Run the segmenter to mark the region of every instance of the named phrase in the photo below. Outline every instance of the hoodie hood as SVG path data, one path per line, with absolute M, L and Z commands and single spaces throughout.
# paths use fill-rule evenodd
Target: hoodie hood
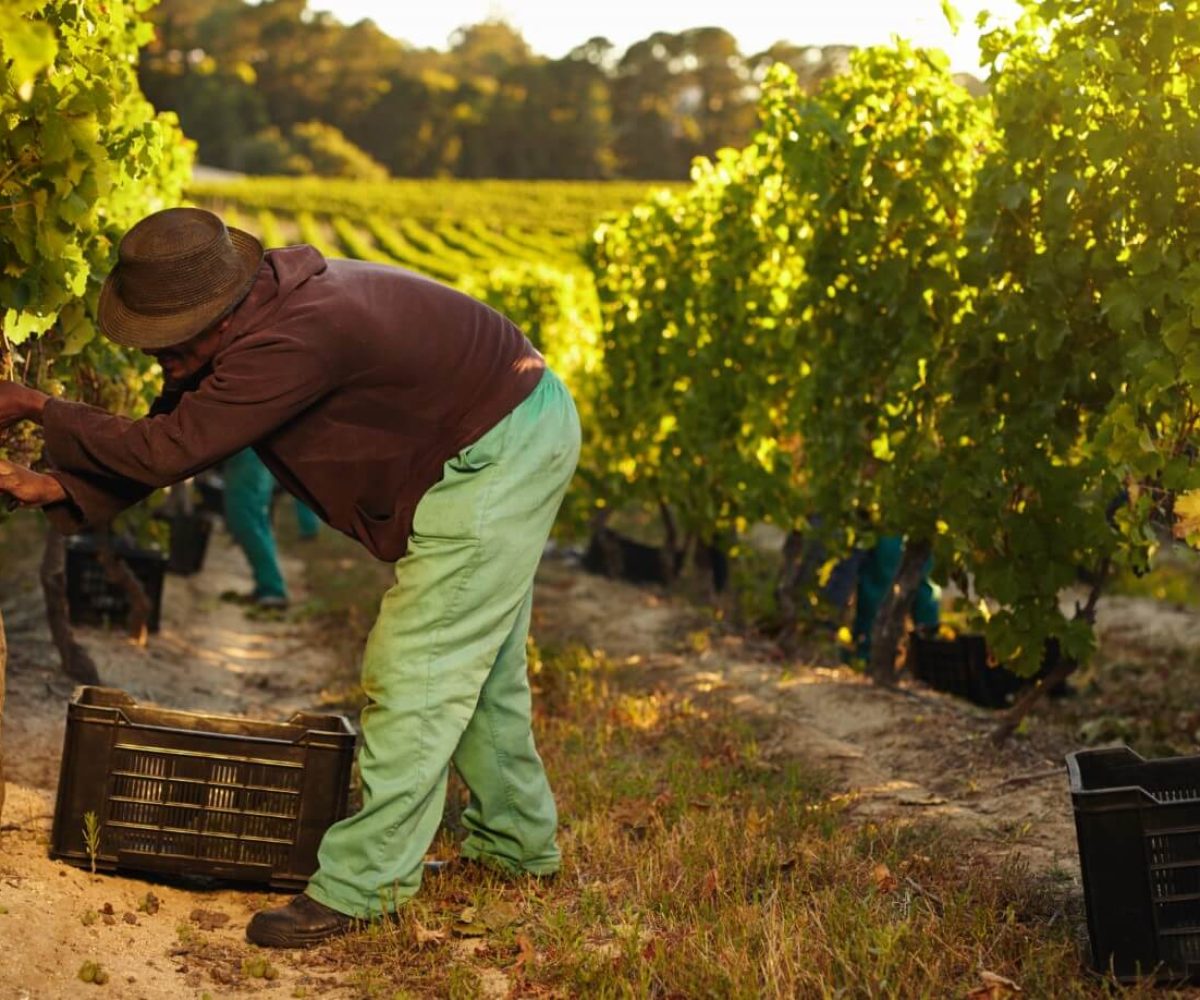
M 267 251 L 251 290 L 231 315 L 232 321 L 222 340 L 222 349 L 240 337 L 268 324 L 294 291 L 311 277 L 325 271 L 328 265 L 322 254 L 310 245 L 303 244 Z

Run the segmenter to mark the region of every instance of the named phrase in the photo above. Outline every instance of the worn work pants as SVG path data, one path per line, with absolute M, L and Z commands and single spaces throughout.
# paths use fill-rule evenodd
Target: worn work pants
M 273 476 L 253 449 L 247 448 L 226 459 L 222 466 L 222 475 L 225 483 L 224 502 L 227 527 L 249 562 L 254 579 L 254 596 L 287 598 L 287 590 L 279 565 L 276 543 L 271 526 L 271 503 L 275 482 Z M 312 537 L 317 533 L 319 521 L 314 513 L 298 500 L 294 500 L 301 536 Z
M 902 560 L 904 542 L 901 536 L 882 536 L 874 548 L 867 552 L 858 569 L 856 605 L 853 628 L 856 655 L 864 659 L 869 659 L 871 634 L 876 616 L 892 585 Z M 925 626 L 939 625 L 939 589 L 928 577 L 933 564 L 931 559 L 925 566 L 914 598 L 911 612 L 915 624 Z
M 408 554 L 396 564 L 396 585 L 387 592 L 363 654 L 362 681 L 369 703 L 362 713 L 363 740 L 359 758 L 364 794 L 363 810 L 329 828 L 319 848 L 319 867 L 306 890 L 313 898 L 341 912 L 363 918 L 389 909 L 418 891 L 426 853 L 438 831 L 451 760 L 471 793 L 462 820 L 468 832 L 461 853 L 515 873 L 551 874 L 559 868 L 556 807 L 531 731 L 531 700 L 526 658 L 534 573 L 577 460 L 580 442 L 578 416 L 567 389 L 549 370 L 532 394 L 478 441 L 444 464 L 444 476 L 422 499 L 416 509 Z

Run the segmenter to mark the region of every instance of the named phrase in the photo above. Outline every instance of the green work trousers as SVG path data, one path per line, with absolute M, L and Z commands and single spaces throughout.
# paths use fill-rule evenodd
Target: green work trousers
M 461 853 L 513 873 L 550 874 L 558 870 L 557 814 L 549 783 L 533 741 L 526 651 L 535 571 L 579 455 L 579 420 L 568 390 L 548 370 L 532 394 L 479 440 L 445 463 L 443 478 L 428 491 L 416 508 L 408 554 L 396 564 L 396 584 L 385 595 L 365 648 L 361 679 L 368 702 L 361 716 L 363 736 L 359 759 L 363 788 L 363 809 L 328 829 L 318 851 L 319 866 L 306 892 L 340 912 L 364 918 L 388 910 L 419 890 L 424 857 L 437 832 L 444 807 L 449 765 L 452 761 L 471 793 L 462 820 L 467 832 Z

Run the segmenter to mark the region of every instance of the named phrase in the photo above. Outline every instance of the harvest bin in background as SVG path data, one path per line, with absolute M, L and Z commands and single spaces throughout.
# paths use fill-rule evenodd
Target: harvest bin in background
M 1111 970 L 1122 982 L 1149 975 L 1160 981 L 1200 981 L 1200 755 L 1146 760 L 1125 746 L 1077 752 L 1067 756 L 1093 963 L 1101 973 Z
M 317 847 L 327 827 L 345 815 L 355 736 L 344 716 L 297 713 L 286 722 L 267 722 L 142 706 L 123 691 L 91 686 L 78 687 L 69 707 L 51 842 L 51 856 L 85 868 L 92 864 L 85 837 L 85 814 L 95 812 L 101 833 L 94 863 L 99 871 L 137 871 L 238 880 L 284 889 L 302 889 L 317 866 Z
M 66 542 L 66 577 L 69 617 L 73 624 L 108 626 L 125 624 L 131 608 L 127 595 L 119 586 L 108 579 L 98 554 L 101 541 L 95 536 L 83 534 L 67 537 Z M 157 550 L 137 548 L 119 540 L 112 540 L 112 552 L 125 563 L 140 582 L 150 604 L 150 613 L 147 625 L 149 632 L 157 632 L 160 624 L 163 580 L 169 556 Z
M 210 538 L 212 527 L 211 515 L 201 512 L 173 514 L 166 519 L 170 525 L 170 541 L 169 556 L 166 568 L 167 572 L 179 575 L 193 575 L 202 569 Z
M 1042 666 L 1034 677 L 1023 677 L 991 661 L 985 637 L 981 634 L 963 633 L 949 639 L 915 630 L 909 633 L 906 666 L 913 676 L 937 690 L 950 693 L 986 708 L 1003 708 L 1010 704 L 1024 688 L 1047 674 L 1059 661 L 1060 654 L 1057 639 L 1047 641 Z M 1061 686 L 1048 692 L 1053 696 L 1065 693 L 1065 688 Z

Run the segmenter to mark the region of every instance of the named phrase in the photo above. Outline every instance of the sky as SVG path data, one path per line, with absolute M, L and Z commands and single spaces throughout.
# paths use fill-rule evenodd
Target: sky
M 611 0 L 587 4 L 558 0 L 309 0 L 310 9 L 330 11 L 345 24 L 369 17 L 390 34 L 419 47 L 446 48 L 449 36 L 458 27 L 498 16 L 517 27 L 535 52 L 556 59 L 592 36 L 605 36 L 621 50 L 656 31 L 679 31 L 691 27 L 719 26 L 733 33 L 743 54 L 758 52 L 778 40 L 817 45 L 842 43 L 861 46 L 887 42 L 896 33 L 919 44 L 946 50 L 956 71 L 978 72 L 976 14 L 983 9 L 1008 22 L 1018 11 L 1017 0 L 955 0 L 964 21 L 956 38 L 951 32 L 941 11 L 941 0 L 660 0 Z

